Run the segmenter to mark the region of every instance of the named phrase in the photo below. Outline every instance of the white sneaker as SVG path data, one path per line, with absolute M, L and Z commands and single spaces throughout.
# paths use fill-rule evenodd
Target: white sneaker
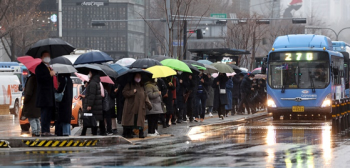
M 158 131 L 156 130 L 155 129 L 155 134 L 160 135 Z
M 209 117 L 213 117 L 212 113 L 210 111 L 209 116 Z
M 159 136 L 159 135 L 155 133 L 153 134 L 148 134 L 147 136 L 151 137 L 155 137 Z

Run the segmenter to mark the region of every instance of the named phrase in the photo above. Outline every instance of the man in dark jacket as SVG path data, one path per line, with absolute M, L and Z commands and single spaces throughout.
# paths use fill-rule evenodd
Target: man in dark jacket
M 195 90 L 195 82 L 192 76 L 192 74 L 186 73 L 184 78 L 183 79 L 184 84 L 185 88 L 185 93 L 184 100 L 186 104 L 186 110 L 184 110 L 183 119 L 185 121 L 187 121 L 186 115 L 187 115 L 191 123 L 193 120 L 193 115 L 194 95 L 193 90 Z
M 232 78 L 233 84 L 232 98 L 233 104 L 233 116 L 236 113 L 238 113 L 239 104 L 240 100 L 240 89 L 241 81 L 243 80 L 244 76 L 242 73 L 238 73 L 240 74 L 237 74 Z
M 166 77 L 168 78 L 164 78 L 165 83 L 167 87 L 167 93 L 165 97 L 163 95 L 163 102 L 165 103 L 166 109 L 166 126 L 169 127 L 169 120 L 171 123 L 172 115 L 174 114 L 173 97 L 173 91 L 176 89 L 173 83 L 172 78 L 173 77 Z
M 244 113 L 243 109 L 243 105 L 244 103 L 248 111 L 248 114 L 253 113 L 255 113 L 255 109 L 254 108 L 250 108 L 250 95 L 254 89 L 252 86 L 252 82 L 254 78 L 255 75 L 253 74 L 249 74 L 248 76 L 243 79 L 241 84 L 240 86 L 241 96 L 241 100 L 239 106 L 239 113 Z
M 228 80 L 228 78 L 226 74 L 224 73 L 220 73 L 218 77 L 214 79 L 212 86 L 214 90 L 214 110 L 218 111 L 218 114 L 219 118 L 224 119 L 225 111 L 225 106 L 227 103 L 226 87 L 226 83 Z M 220 91 L 221 89 L 222 91 L 222 92 Z
M 98 120 L 99 122 L 100 130 L 100 134 L 103 135 L 105 134 L 105 128 L 103 118 L 104 120 L 103 116 L 102 101 L 103 99 L 101 95 L 100 76 L 97 71 L 91 70 L 89 74 L 90 81 L 88 86 L 86 89 L 86 94 L 83 105 L 84 109 L 84 113 L 92 113 L 97 122 Z M 93 127 L 92 129 L 92 133 L 93 135 L 97 135 L 97 127 Z
M 204 74 L 202 70 L 201 72 L 198 76 L 198 80 L 196 80 L 197 84 L 197 90 L 195 98 L 196 107 L 195 112 L 195 121 L 198 122 L 198 117 L 200 117 L 200 121 L 203 122 L 205 115 L 206 101 L 210 84 L 210 80 L 208 79 L 207 75 Z
M 178 117 L 177 123 L 182 123 L 184 116 L 183 116 L 185 112 L 184 112 L 186 105 L 185 101 L 184 100 L 185 88 L 186 90 L 183 78 L 185 77 L 184 74 L 178 74 L 177 77 L 178 81 L 176 82 L 178 83 L 176 88 L 177 94 L 177 110 L 176 108 L 177 114 L 177 119 Z
M 51 60 L 50 59 L 50 53 L 46 51 L 43 51 L 41 55 L 42 62 L 36 67 L 35 72 L 35 73 L 37 77 L 37 92 L 36 107 L 41 108 L 41 130 L 42 136 L 51 136 L 50 131 L 50 123 L 52 118 L 50 118 L 54 115 L 55 105 L 54 87 L 53 78 L 56 74 L 55 73 L 51 68 L 49 64 Z
M 23 116 L 25 116 L 29 120 L 31 128 L 32 128 L 32 136 L 40 136 L 40 115 L 41 117 L 40 108 L 39 108 L 36 107 L 37 86 L 37 80 L 35 74 L 34 74 L 30 72 L 30 75 L 26 83 L 24 93 L 23 107 L 22 112 Z

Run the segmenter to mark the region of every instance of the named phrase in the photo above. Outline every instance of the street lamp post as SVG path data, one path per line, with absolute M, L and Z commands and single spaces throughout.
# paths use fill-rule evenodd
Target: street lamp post
M 350 27 L 346 27 L 342 29 L 337 33 L 334 29 L 330 28 L 316 27 L 305 27 L 305 29 L 323 29 L 330 30 L 334 33 L 336 37 L 336 41 L 340 40 L 339 39 L 339 36 L 341 32 L 347 29 L 350 29 Z

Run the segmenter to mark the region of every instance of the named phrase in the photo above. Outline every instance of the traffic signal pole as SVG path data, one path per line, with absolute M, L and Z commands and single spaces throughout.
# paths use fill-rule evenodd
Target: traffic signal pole
M 187 49 L 187 20 L 184 20 L 183 35 L 183 60 L 186 60 L 186 55 L 187 51 L 186 53 Z

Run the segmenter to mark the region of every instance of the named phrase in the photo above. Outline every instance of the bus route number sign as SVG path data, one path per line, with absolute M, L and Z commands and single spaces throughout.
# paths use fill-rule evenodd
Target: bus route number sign
M 309 52 L 307 53 L 298 52 L 296 53 L 285 53 L 284 56 L 283 55 L 285 61 L 310 61 L 315 60 L 314 53 Z

